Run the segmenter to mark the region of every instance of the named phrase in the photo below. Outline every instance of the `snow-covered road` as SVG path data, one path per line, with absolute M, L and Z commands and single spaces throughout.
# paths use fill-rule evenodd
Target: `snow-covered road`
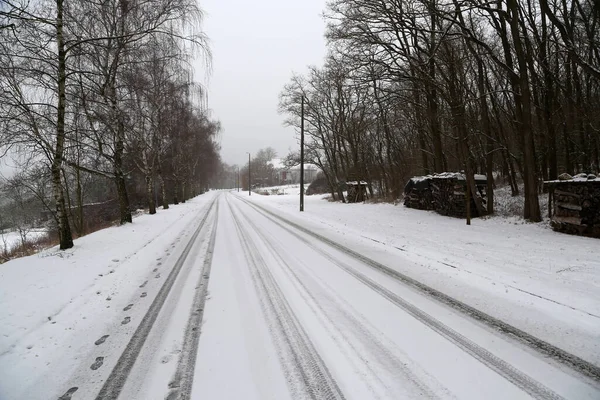
M 399 272 L 412 261 L 397 256 L 391 265 L 389 253 L 376 260 L 379 245 L 371 246 L 366 256 L 361 243 L 329 234 L 257 200 L 233 193 L 213 192 L 194 200 L 173 223 L 165 217 L 164 227 L 156 226 L 151 241 L 139 240 L 115 275 L 123 273 L 112 287 L 114 308 L 95 305 L 82 295 L 74 297 L 78 315 L 88 315 L 84 325 L 60 310 L 56 315 L 57 324 L 26 327 L 29 342 L 40 348 L 41 362 L 27 354 L 16 334 L 18 325 L 12 313 L 4 318 L 16 327 L 6 335 L 7 346 L 0 354 L 0 367 L 15 366 L 14 371 L 0 370 L 0 399 L 57 399 L 61 400 L 140 399 L 419 399 L 423 398 L 492 399 L 600 399 L 600 368 L 513 326 Z M 88 283 L 83 294 L 99 290 L 98 283 Z M 128 233 L 120 227 L 112 233 L 117 241 Z M 98 312 L 102 319 L 93 319 L 92 312 Z M 152 242 L 154 251 L 144 250 Z M 65 337 L 56 330 L 64 327 Z
M 192 398 L 229 399 L 322 399 L 359 399 L 444 398 L 477 399 L 561 398 L 594 399 L 600 395 L 598 385 L 514 340 L 380 271 L 355 256 L 311 235 L 237 196 L 226 195 L 222 198 L 209 294 L 200 341 Z

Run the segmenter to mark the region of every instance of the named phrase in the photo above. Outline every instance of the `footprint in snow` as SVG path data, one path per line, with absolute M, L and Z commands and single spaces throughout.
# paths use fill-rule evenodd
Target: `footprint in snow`
M 123 311 L 127 311 L 131 309 L 132 308 L 134 304 L 130 304 L 126 306 L 123 310 Z
M 123 325 L 128 324 L 131 320 L 132 319 L 128 316 L 126 317 L 125 317 L 123 321 L 120 323 Z
M 104 335 L 94 343 L 96 344 L 94 345 L 99 345 L 104 343 L 109 336 L 110 335 Z
M 171 359 L 171 355 L 169 354 L 170 355 L 166 355 L 161 358 L 161 363 L 164 364 L 168 363 Z
M 160 262 L 159 262 L 155 265 L 160 266 L 163 264 Z
M 73 387 L 69 389 L 65 394 L 58 398 L 58 400 L 71 400 L 72 396 L 78 389 L 78 387 Z
M 104 357 L 97 357 L 95 361 L 91 366 L 90 368 L 93 370 L 96 370 L 102 366 L 103 364 Z
M 159 257 L 155 260 L 158 261 L 163 260 L 161 259 L 163 258 Z
M 160 278 L 161 274 L 159 273 L 154 277 L 156 278 Z
M 142 288 L 145 287 L 148 282 L 149 281 L 146 281 L 138 287 Z
M 113 259 L 112 262 L 118 262 L 121 260 L 117 259 Z
M 143 292 L 140 297 L 141 297 L 143 298 L 147 296 L 147 293 L 145 292 Z
M 153 271 L 153 272 L 157 272 L 158 270 L 158 268 L 154 268 Z

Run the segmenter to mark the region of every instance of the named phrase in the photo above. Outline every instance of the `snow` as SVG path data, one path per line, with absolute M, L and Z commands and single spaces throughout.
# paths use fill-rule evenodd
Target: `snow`
M 35 255 L 10 261 L 0 266 L 0 372 L 0 399 L 38 399 L 57 398 L 67 390 L 67 380 L 77 370 L 81 363 L 87 363 L 87 371 L 97 355 L 104 355 L 106 362 L 114 362 L 136 323 L 140 321 L 151 301 L 141 302 L 139 291 L 153 293 L 167 274 L 162 264 L 171 265 L 178 249 L 175 243 L 197 222 L 194 217 L 203 209 L 214 194 L 207 194 L 153 215 L 142 215 L 134 219 L 133 224 L 105 229 L 75 240 L 75 248 L 65 251 L 52 248 Z M 123 321 L 122 309 L 132 303 L 136 304 L 128 314 L 132 321 L 119 339 L 113 332 Z M 109 345 L 101 349 L 103 353 L 97 354 L 94 342 L 106 333 L 110 333 Z M 63 390 L 54 397 L 48 395 L 54 390 Z M 144 281 L 148 281 L 143 289 L 138 288 Z
M 600 182 L 600 178 L 595 175 L 591 174 L 590 174 L 581 173 L 571 177 L 571 179 L 560 179 L 561 177 L 560 176 L 558 180 L 546 181 L 543 183 L 563 183 L 586 182 Z
M 462 173 L 454 172 L 445 172 L 431 175 L 421 176 L 410 178 L 415 183 L 425 181 L 431 179 L 453 179 L 464 180 L 466 176 Z M 488 178 L 485 175 L 475 174 L 474 179 L 478 181 L 484 181 Z
M 298 198 L 294 196 L 254 196 L 252 201 L 275 208 L 277 212 L 321 234 L 339 241 L 403 273 L 595 364 L 600 366 L 600 242 L 596 239 L 560 234 L 551 230 L 544 224 L 528 224 L 517 218 L 497 218 L 473 219 L 470 227 L 463 220 L 445 217 L 432 212 L 409 209 L 401 205 L 381 204 L 345 204 L 326 202 L 323 196 L 305 196 L 305 213 L 297 212 Z
M 20 244 L 21 244 L 22 240 L 21 233 L 14 231 L 4 233 L 0 233 L 0 247 L 9 251 Z M 26 241 L 33 241 L 46 235 L 46 231 L 42 230 L 32 230 L 25 233 Z
M 345 183 L 348 185 L 366 185 L 369 184 L 365 181 L 359 181 L 361 182 L 355 181 L 350 181 Z
M 299 196 L 300 192 L 300 184 L 290 184 L 286 185 L 281 185 L 262 188 L 253 189 L 253 193 L 256 193 L 260 195 L 276 195 L 295 196 Z M 307 188 L 308 188 L 309 184 L 305 184 L 305 192 Z
M 599 388 L 588 384 L 504 336 L 364 265 L 357 259 L 330 247 L 304 233 L 288 229 L 250 206 L 230 197 L 221 203 L 219 231 L 213 262 L 213 274 L 209 286 L 211 297 L 205 312 L 192 398 L 310 399 L 301 381 L 302 359 L 317 353 L 346 399 L 398 398 L 525 399 L 531 396 L 545 397 L 557 395 L 567 398 L 597 398 Z M 362 229 L 362 234 L 372 234 L 364 219 L 356 224 L 359 208 L 344 209 L 344 205 L 322 201 L 320 196 L 308 197 L 311 211 L 300 215 L 295 212 L 298 198 L 294 196 L 260 196 L 234 192 L 235 196 L 274 210 L 280 215 L 360 251 L 387 256 L 383 245 L 364 240 L 354 229 Z M 485 367 L 490 365 L 509 365 L 508 370 L 523 373 L 533 386 L 541 384 L 541 392 L 525 392 L 499 376 L 510 372 Z M 288 354 L 304 336 L 309 337 L 314 350 L 296 351 L 296 359 Z M 394 255 L 386 265 L 417 267 L 412 261 Z M 308 384 L 319 394 L 328 388 L 325 378 Z M 385 210 L 388 219 L 393 208 L 381 207 L 363 211 L 373 217 Z M 297 327 L 302 332 L 297 336 L 279 327 L 277 322 L 283 320 L 283 326 Z M 333 226 L 335 218 L 344 213 L 344 225 Z M 422 318 L 441 325 L 443 329 L 424 325 Z M 361 282 L 356 276 L 381 289 L 379 293 Z M 482 357 L 475 357 L 458 345 L 457 341 Z M 270 307 L 280 307 L 281 312 L 272 311 Z M 419 309 L 418 313 L 412 313 L 411 306 Z M 336 214 L 334 207 L 344 211 Z M 282 366 L 277 368 L 277 356 Z
M 243 192 L 212 192 L 152 216 L 140 215 L 133 224 L 103 230 L 77 240 L 75 248 L 64 252 L 54 249 L 0 265 L 0 399 L 57 399 L 70 388 L 77 387 L 73 400 L 95 398 L 185 247 L 214 198 L 218 204 L 193 246 L 154 324 L 122 390 L 120 399 L 164 399 L 181 360 L 182 345 L 199 285 L 205 257 L 213 255 L 194 373 L 191 399 L 275 399 L 344 398 L 348 400 L 414 398 L 508 399 L 549 398 L 598 399 L 600 386 L 504 334 L 373 268 L 358 258 L 278 219 L 258 206 L 437 289 L 600 366 L 600 260 L 597 240 L 554 233 L 542 224 L 524 224 L 508 218 L 474 219 L 468 228 L 462 220 L 388 204 L 345 204 L 328 202 L 320 195 L 305 197 L 305 213 L 298 213 L 299 184 L 267 189 L 284 194 L 277 196 Z M 216 220 L 215 249 L 207 244 Z M 103 359 L 99 370 L 89 368 L 99 356 Z M 106 343 L 93 343 L 107 334 Z

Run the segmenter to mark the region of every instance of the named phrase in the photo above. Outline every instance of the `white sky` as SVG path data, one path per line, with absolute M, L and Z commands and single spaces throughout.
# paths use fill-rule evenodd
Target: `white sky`
M 307 65 L 322 65 L 326 52 L 324 35 L 325 23 L 322 17 L 326 0 L 198 0 L 205 13 L 203 31 L 208 35 L 213 56 L 212 73 L 208 80 L 208 106 L 212 111 L 212 117 L 221 121 L 223 130 L 221 135 L 222 159 L 229 164 L 242 164 L 248 161 L 246 152 L 255 153 L 260 149 L 271 145 L 281 158 L 288 153 L 290 148 L 296 149 L 297 145 L 294 129 L 283 126 L 284 116 L 277 113 L 279 94 L 294 73 L 305 73 Z M 202 63 L 198 60 L 196 70 L 202 81 Z

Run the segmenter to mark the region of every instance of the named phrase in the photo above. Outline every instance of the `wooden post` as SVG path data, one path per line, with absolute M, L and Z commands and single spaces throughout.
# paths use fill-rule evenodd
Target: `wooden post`
M 470 186 L 468 183 L 467 177 L 465 174 L 466 194 L 466 223 L 467 225 L 471 225 L 471 208 L 470 210 L 471 194 Z
M 548 184 L 548 218 L 551 219 L 552 217 L 552 206 L 554 194 L 554 187 L 552 184 Z

